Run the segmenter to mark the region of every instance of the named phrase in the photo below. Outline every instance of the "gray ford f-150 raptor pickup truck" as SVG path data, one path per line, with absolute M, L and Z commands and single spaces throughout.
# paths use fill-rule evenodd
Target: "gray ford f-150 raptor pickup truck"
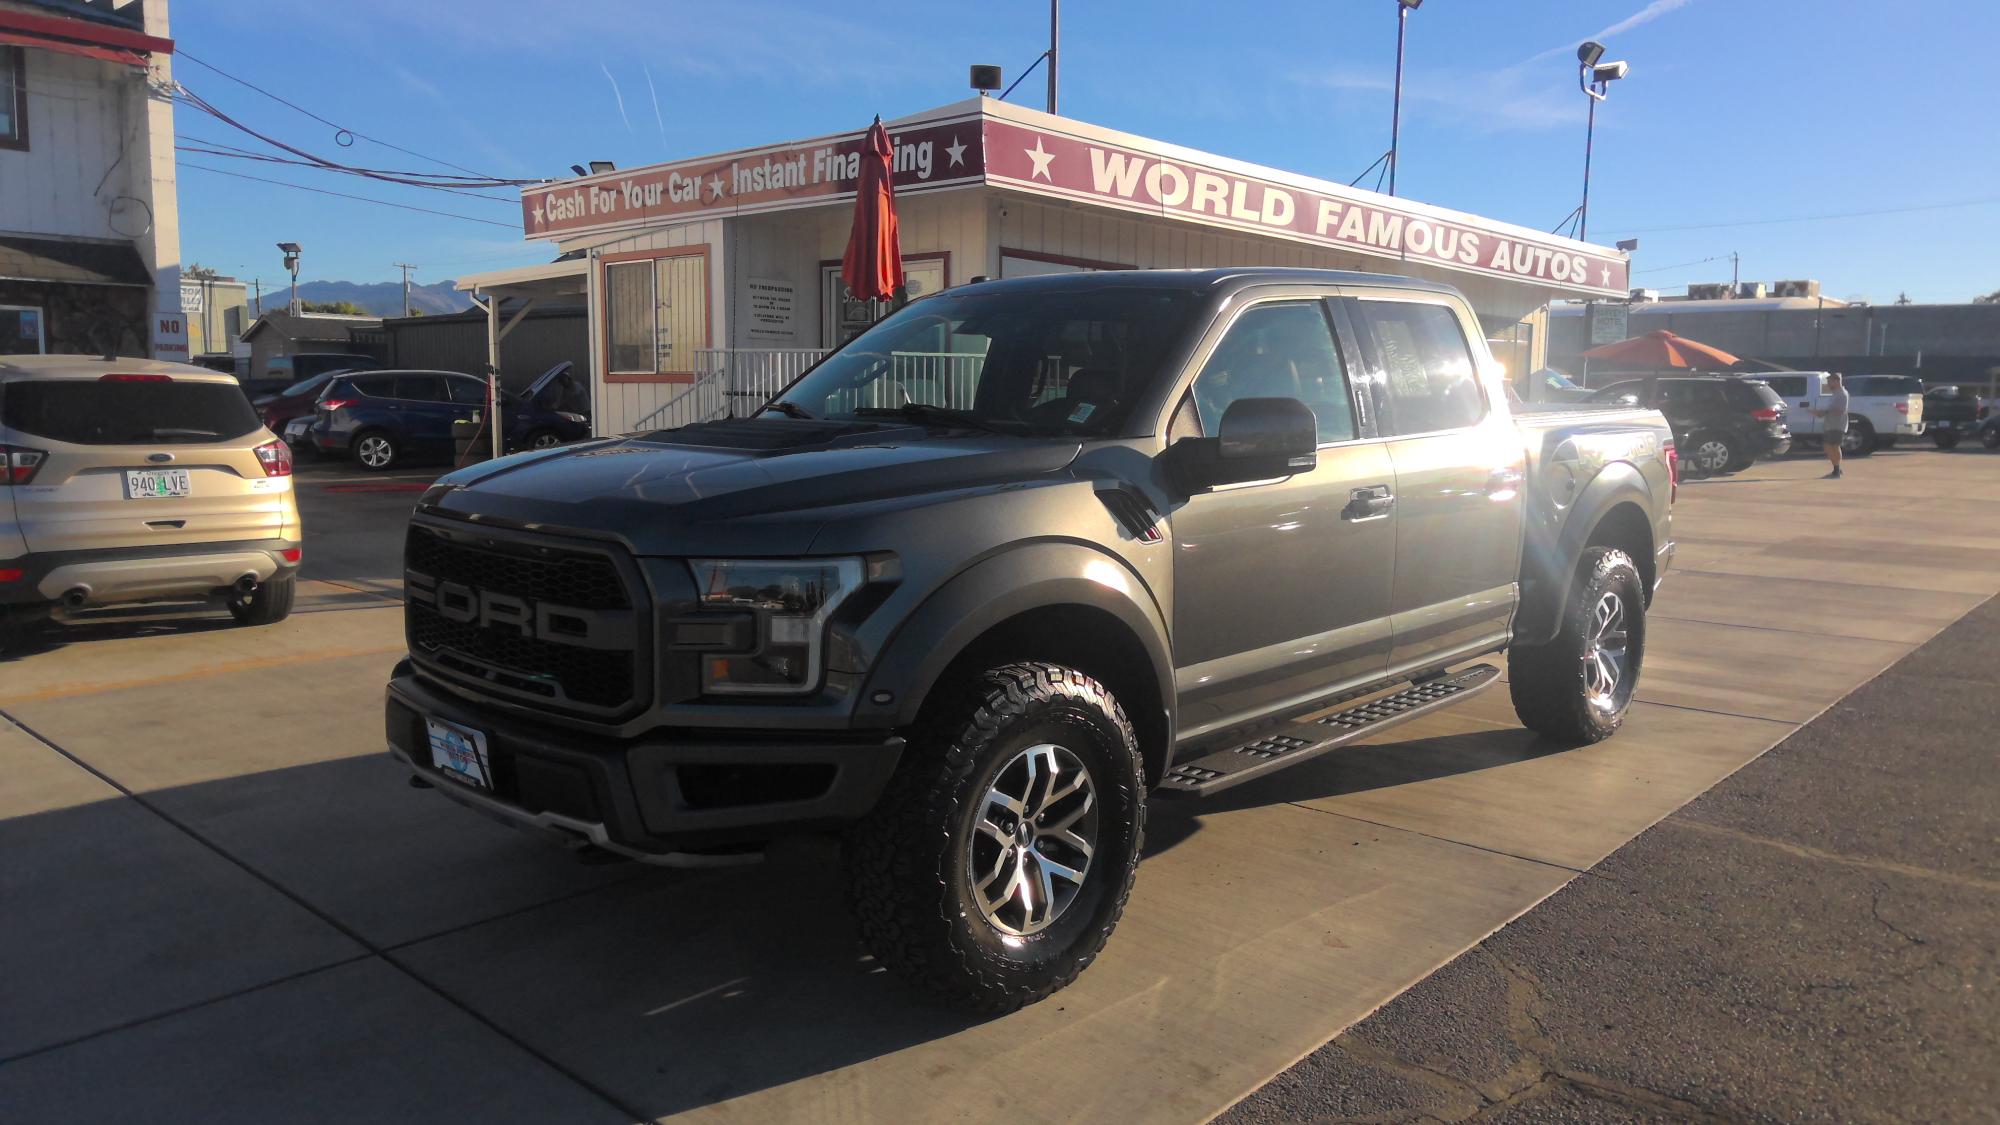
M 1642 666 L 1647 602 L 1672 554 L 1673 445 L 1660 414 L 1612 406 L 1518 414 L 1467 301 L 1445 285 L 1366 274 L 1251 268 L 1052 276 L 969 284 L 907 305 L 827 358 L 750 416 L 524 454 L 453 472 L 422 495 L 407 533 L 408 654 L 387 686 L 387 741 L 421 786 L 580 847 L 674 866 L 743 861 L 776 836 L 840 829 L 861 940 L 882 963 L 966 1006 L 1001 1011 L 1041 998 L 1074 978 L 1106 943 L 1134 883 L 1148 798 L 1199 797 L 1294 764 L 1492 686 L 1500 673 L 1477 658 L 1507 651 L 1512 701 L 1526 726 L 1564 744 L 1595 742 L 1620 726 Z

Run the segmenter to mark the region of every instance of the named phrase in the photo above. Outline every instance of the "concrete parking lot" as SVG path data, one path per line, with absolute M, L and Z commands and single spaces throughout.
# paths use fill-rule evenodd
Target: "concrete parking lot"
M 168 607 L 94 613 L 52 629 L 41 648 L 0 667 L 0 964 L 0 1120 L 624 1120 L 675 1115 L 723 1120 L 1207 1120 L 1562 888 L 2000 592 L 2000 456 L 1910 449 L 1855 462 L 1844 481 L 1818 481 L 1824 463 L 1797 457 L 1681 488 L 1678 564 L 1655 607 L 1645 677 L 1626 731 L 1600 746 L 1562 752 L 1521 730 L 1500 691 L 1204 803 L 1157 806 L 1132 906 L 1105 955 L 1075 986 L 1020 1014 L 978 1022 L 939 1011 L 861 958 L 843 909 L 831 845 L 800 844 L 756 869 L 690 874 L 627 866 L 589 867 L 420 790 L 381 752 L 380 685 L 400 650 L 399 524 L 426 475 L 383 478 L 317 465 L 299 477 L 309 537 L 299 613 L 278 627 L 244 632 L 218 613 Z M 1700 841 L 1664 835 L 1652 848 L 1692 855 Z M 1883 751 L 1920 754 L 1921 727 Z

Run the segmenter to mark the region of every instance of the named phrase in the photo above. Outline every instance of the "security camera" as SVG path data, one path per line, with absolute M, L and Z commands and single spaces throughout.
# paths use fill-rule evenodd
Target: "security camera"
M 1599 64 L 1592 67 L 1592 81 L 1598 83 L 1606 83 L 1624 78 L 1629 73 L 1629 64 L 1623 60 Z

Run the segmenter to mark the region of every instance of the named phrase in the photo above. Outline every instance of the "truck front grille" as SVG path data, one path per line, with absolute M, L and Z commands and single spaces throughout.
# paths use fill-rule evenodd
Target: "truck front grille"
M 608 551 L 547 542 L 537 537 L 449 531 L 413 523 L 406 536 L 406 631 L 413 658 L 458 684 L 495 697 L 597 717 L 614 717 L 644 699 L 643 601 L 635 580 Z

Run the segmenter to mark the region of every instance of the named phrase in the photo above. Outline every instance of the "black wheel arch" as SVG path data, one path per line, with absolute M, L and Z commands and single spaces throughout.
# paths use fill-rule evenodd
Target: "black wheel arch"
M 1625 551 L 1635 561 L 1649 600 L 1657 579 L 1657 534 L 1648 513 L 1657 504 L 1665 504 L 1639 470 L 1627 461 L 1607 465 L 1575 498 L 1556 529 L 1529 519 L 1523 555 L 1521 603 L 1514 621 L 1514 643 L 1531 645 L 1546 643 L 1557 634 L 1578 561 L 1589 546 L 1611 546 Z
M 1137 735 L 1151 784 L 1168 768 L 1175 724 L 1169 632 L 1162 612 L 1138 577 L 1107 554 L 1078 544 L 1046 542 L 1024 546 L 980 561 L 940 586 L 905 620 L 874 661 L 857 704 L 856 718 L 901 726 L 916 725 L 938 687 L 1001 664 L 1029 660 L 1072 667 L 1101 681 L 1124 707 Z M 891 696 L 887 704 L 874 701 L 884 691 Z

